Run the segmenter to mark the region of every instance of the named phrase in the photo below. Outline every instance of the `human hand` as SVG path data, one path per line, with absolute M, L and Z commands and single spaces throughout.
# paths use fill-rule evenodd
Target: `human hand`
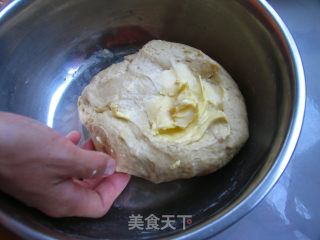
M 25 117 L 10 113 L 0 112 L 0 189 L 25 203 L 42 211 L 48 215 L 54 217 L 78 216 L 94 218 L 104 216 L 115 200 L 129 182 L 130 176 L 124 173 L 114 173 L 115 169 L 115 162 L 109 155 L 99 152 L 93 151 L 94 147 L 91 139 L 86 142 L 81 149 L 75 145 L 80 141 L 81 134 L 78 132 L 72 132 L 66 137 L 62 136 L 54 130 L 34 120 Z M 78 180 L 80 177 L 83 181 Z

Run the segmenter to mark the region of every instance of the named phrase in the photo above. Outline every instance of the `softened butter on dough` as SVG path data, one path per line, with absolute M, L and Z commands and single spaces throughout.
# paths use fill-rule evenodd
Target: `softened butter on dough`
M 211 173 L 227 164 L 245 143 L 248 137 L 248 126 L 246 109 L 243 98 L 236 84 L 227 72 L 216 62 L 199 50 L 185 45 L 158 40 L 153 40 L 146 44 L 138 53 L 125 57 L 124 61 L 114 64 L 97 74 L 83 91 L 79 101 L 79 114 L 81 122 L 87 127 L 92 136 L 93 141 L 97 150 L 106 152 L 117 160 L 117 171 L 131 174 L 157 183 Z

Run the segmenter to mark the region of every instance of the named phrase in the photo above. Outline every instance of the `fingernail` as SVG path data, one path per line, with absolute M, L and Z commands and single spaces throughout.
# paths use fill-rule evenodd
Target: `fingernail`
M 107 161 L 107 165 L 105 170 L 104 173 L 105 176 L 109 176 L 113 174 L 115 172 L 115 168 L 116 164 L 114 159 L 110 158 Z

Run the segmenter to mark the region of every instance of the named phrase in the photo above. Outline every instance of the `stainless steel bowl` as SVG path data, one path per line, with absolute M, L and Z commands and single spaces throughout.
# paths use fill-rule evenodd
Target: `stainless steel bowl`
M 222 64 L 237 82 L 245 98 L 249 115 L 250 137 L 246 145 L 230 164 L 212 175 L 156 185 L 137 178 L 133 179 L 107 215 L 99 219 L 72 218 L 54 219 L 26 206 L 4 194 L 0 197 L 0 221 L 10 229 L 24 237 L 50 239 L 98 239 L 106 238 L 127 239 L 171 238 L 184 239 L 202 239 L 216 234 L 246 214 L 262 199 L 276 182 L 288 163 L 298 138 L 303 118 L 305 101 L 305 84 L 302 64 L 295 44 L 289 32 L 279 17 L 266 1 L 168 0 L 32 0 L 16 0 L 7 5 L 0 13 L 0 109 L 25 115 L 39 120 L 65 134 L 72 129 L 78 129 L 88 136 L 81 126 L 77 116 L 77 97 L 94 74 L 113 63 L 121 60 L 123 56 L 136 51 L 150 39 L 161 39 L 188 44 L 201 50 Z M 183 222 L 175 219 L 175 230 L 167 229 L 161 231 L 128 229 L 128 219 L 131 214 L 147 216 L 153 214 L 159 217 L 165 214 L 176 215 L 192 215 L 192 222 L 183 232 Z

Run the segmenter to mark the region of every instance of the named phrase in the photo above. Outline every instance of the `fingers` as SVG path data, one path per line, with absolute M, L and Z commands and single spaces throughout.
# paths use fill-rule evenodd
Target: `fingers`
M 65 137 L 68 139 L 76 145 L 79 143 L 81 137 L 81 133 L 77 131 L 72 131 Z
M 130 175 L 125 173 L 116 173 L 111 176 L 106 178 L 95 188 L 96 192 L 98 192 L 102 199 L 104 208 L 102 212 L 100 214 L 105 215 L 108 210 L 109 210 L 113 203 L 127 185 L 130 179 Z M 99 212 L 96 213 L 99 214 Z
M 75 183 L 80 185 L 81 186 L 91 189 L 95 189 L 95 187 L 101 183 L 101 181 L 105 179 L 105 178 L 103 175 L 102 177 L 87 179 L 80 180 L 75 178 L 73 180 Z
M 71 155 L 72 161 L 72 167 L 68 173 L 69 177 L 84 178 L 84 179 L 89 178 L 96 178 L 102 176 L 109 176 L 114 173 L 116 164 L 114 159 L 112 159 L 109 155 L 99 152 L 95 151 L 91 151 L 82 149 L 75 146 L 76 148 L 73 152 L 72 157 Z
M 72 147 L 71 156 L 73 164 L 71 170 L 67 172 L 68 178 L 70 174 L 75 178 L 96 178 L 102 176 L 109 176 L 113 174 L 115 170 L 115 160 L 108 155 L 103 153 L 93 151 L 95 150 L 93 142 L 90 138 L 84 144 L 81 149 L 75 146 L 76 148 Z M 72 131 L 65 137 L 68 139 L 74 144 L 77 145 L 81 137 L 81 133 L 77 131 Z
M 81 133 L 78 131 L 72 131 L 66 135 L 67 140 L 68 139 L 76 145 L 78 144 L 81 138 Z M 82 148 L 86 150 L 95 150 L 95 148 L 93 142 L 91 138 L 90 138 L 82 145 L 81 149 Z
M 93 142 L 91 138 L 89 138 L 83 145 L 81 148 L 86 150 L 90 150 L 94 151 L 95 149 Z
M 52 211 L 48 214 L 55 217 L 77 216 L 82 217 L 96 218 L 104 216 L 110 208 L 115 200 L 120 194 L 128 183 L 130 179 L 130 175 L 123 173 L 116 173 L 111 176 L 103 179 L 94 189 L 88 189 L 70 181 L 61 186 L 63 193 L 60 194 L 66 197 L 67 199 L 61 207 L 56 212 Z
M 67 140 L 68 139 L 76 145 L 78 144 L 81 138 L 81 133 L 77 131 L 72 131 L 66 135 Z M 94 150 L 92 151 L 96 150 L 94 146 L 94 144 L 91 138 L 89 138 L 89 140 L 88 138 L 84 144 L 83 144 L 81 148 L 87 150 Z

